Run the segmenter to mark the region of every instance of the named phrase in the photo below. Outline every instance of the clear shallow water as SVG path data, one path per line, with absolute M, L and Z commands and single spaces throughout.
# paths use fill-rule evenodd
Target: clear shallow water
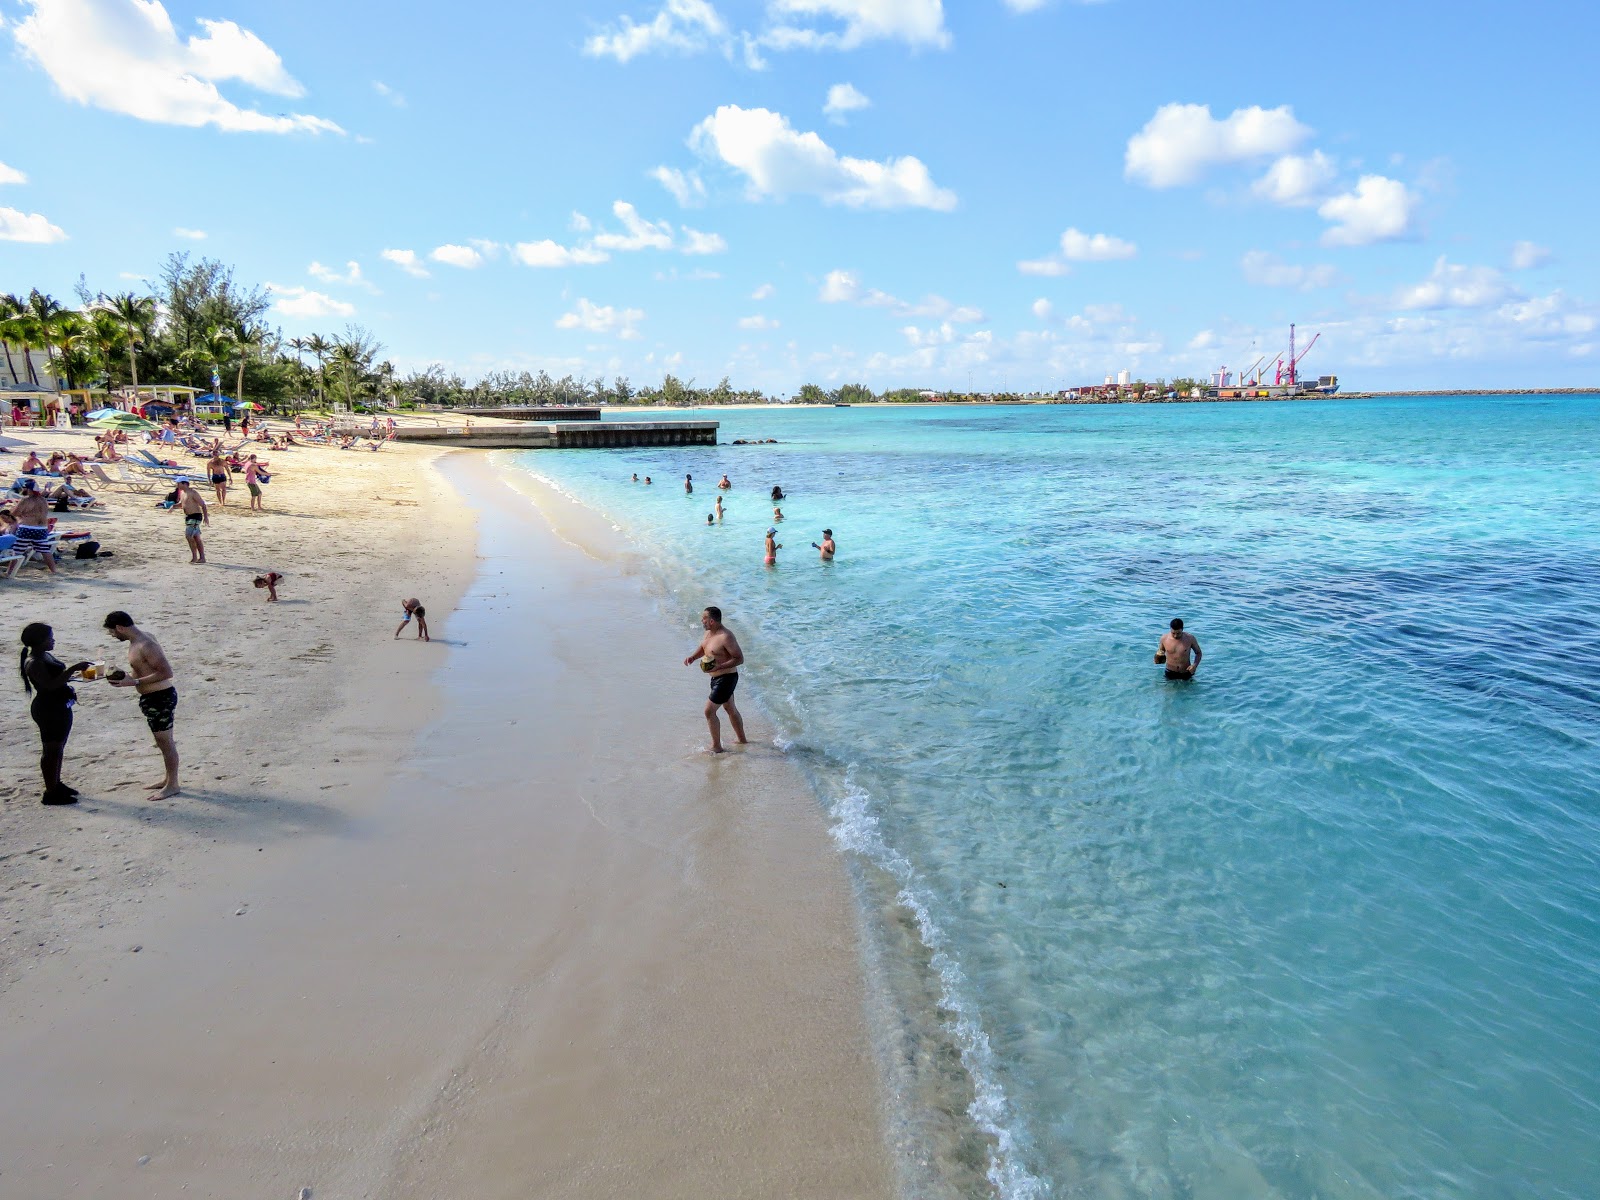
M 996 1142 L 987 1173 L 1001 1194 L 1097 1197 L 1593 1197 L 1600 1179 L 1600 399 L 1560 397 L 1067 408 L 719 412 L 723 438 L 777 436 L 782 445 L 531 453 L 512 460 L 605 512 L 634 539 L 687 622 L 704 603 L 720 603 L 750 654 L 747 691 L 778 719 L 849 845 L 890 873 L 931 948 L 947 1027 L 978 1089 L 972 1117 Z M 1166 684 L 1149 657 L 1170 616 L 1182 615 L 1207 652 L 1196 683 Z M 777 569 L 761 565 L 773 482 L 788 490 Z M 838 536 L 840 560 L 823 567 L 808 546 L 827 524 Z M 734 479 L 722 525 L 704 525 L 722 471 Z

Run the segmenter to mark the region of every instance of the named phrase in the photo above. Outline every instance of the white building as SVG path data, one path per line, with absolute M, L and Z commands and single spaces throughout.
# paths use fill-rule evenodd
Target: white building
M 1123 370 L 1118 373 L 1117 380 L 1118 387 L 1128 387 L 1131 381 L 1129 370 Z

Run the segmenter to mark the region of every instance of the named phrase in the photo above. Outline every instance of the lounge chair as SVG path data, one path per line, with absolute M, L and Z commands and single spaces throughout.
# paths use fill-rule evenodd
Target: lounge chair
M 115 476 L 108 474 L 106 470 L 98 464 L 89 464 L 89 476 L 101 486 L 121 488 L 140 494 L 150 494 L 156 487 L 159 481 L 150 477 L 139 478 L 127 474 L 119 464 L 112 464 L 119 468 Z

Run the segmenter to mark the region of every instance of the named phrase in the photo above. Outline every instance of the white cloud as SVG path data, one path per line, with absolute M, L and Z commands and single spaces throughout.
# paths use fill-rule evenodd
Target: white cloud
M 264 286 L 274 297 L 273 309 L 288 316 L 304 318 L 339 317 L 351 317 L 357 312 L 354 306 L 321 293 L 301 287 L 291 287 L 268 283 Z
M 1507 304 L 1497 311 L 1498 316 L 1512 323 L 1521 330 L 1544 337 L 1568 335 L 1582 336 L 1590 334 L 1600 327 L 1600 319 L 1593 309 L 1586 309 L 1574 302 L 1558 289 L 1549 295 Z
M 1286 155 L 1276 160 L 1265 174 L 1252 185 L 1252 191 L 1257 195 L 1274 203 L 1289 207 L 1309 207 L 1324 199 L 1337 171 L 1334 161 L 1319 149 L 1308 155 Z
M 1006 7 L 1017 13 L 1027 13 L 1040 10 L 1047 4 L 1049 0 L 1004 0 Z
M 1054 256 L 1041 259 L 1018 261 L 1017 266 L 1020 273 L 1027 275 L 1053 277 L 1065 276 L 1071 272 L 1071 268 L 1059 258 Z
M 1054 309 L 1052 304 L 1047 298 L 1038 298 L 1032 303 L 1031 310 L 1035 316 L 1041 320 L 1047 320 L 1053 315 Z
M 308 267 L 308 272 L 312 277 L 325 282 L 350 285 L 358 285 L 366 282 L 362 276 L 359 263 L 355 261 L 348 261 L 346 273 L 341 273 L 314 260 Z
M 0 185 L 17 184 L 27 184 L 27 178 L 25 173 L 0 161 Z
M 759 37 L 759 43 L 777 49 L 824 49 L 851 50 L 873 40 L 899 40 L 911 46 L 945 48 L 951 41 L 943 24 L 942 0 L 770 0 L 768 8 L 773 16 L 819 17 L 843 24 L 843 29 L 822 29 L 800 24 L 777 24 L 767 30 Z
M 727 27 L 712 5 L 703 0 L 667 0 L 650 21 L 641 24 L 624 15 L 609 31 L 589 37 L 584 44 L 584 54 L 597 57 L 611 57 L 624 64 L 640 54 L 660 50 L 671 50 L 688 53 L 697 52 L 726 37 Z
M 745 176 L 751 198 L 806 194 L 818 196 L 823 202 L 854 207 L 891 209 L 916 207 L 947 211 L 956 207 L 956 194 L 934 184 L 924 163 L 911 156 L 880 161 L 841 157 L 814 132 L 798 133 L 782 115 L 763 108 L 747 109 L 725 104 L 694 128 L 689 144 L 706 158 L 719 159 Z
M 1510 268 L 1516 270 L 1526 270 L 1544 265 L 1551 261 L 1551 253 L 1548 248 L 1529 241 L 1518 241 L 1513 245 L 1510 260 Z
M 1027 275 L 1057 277 L 1070 273 L 1069 262 L 1111 261 L 1132 258 L 1138 253 L 1134 243 L 1103 233 L 1090 235 L 1070 227 L 1060 236 L 1058 253 L 1041 259 L 1020 261 L 1017 265 L 1019 271 Z
M 1254 285 L 1287 288 L 1305 291 L 1333 286 L 1342 280 L 1340 274 L 1332 265 L 1322 264 L 1309 266 L 1290 264 L 1265 251 L 1253 250 L 1246 253 L 1241 260 L 1241 269 L 1246 281 Z
M 830 120 L 838 124 L 845 123 L 845 114 L 870 107 L 871 103 L 869 98 L 850 83 L 834 84 L 829 88 L 823 110 Z
M 706 255 L 722 253 L 728 249 L 726 240 L 718 233 L 705 233 L 685 227 L 681 227 L 685 239 L 681 252 L 686 255 Z
M 177 227 L 172 230 L 174 236 L 190 240 L 205 240 L 208 235 L 206 231 L 181 227 Z
M 748 330 L 767 331 L 779 328 L 779 320 L 758 314 L 741 318 L 736 322 L 739 328 Z
M 875 288 L 863 288 L 857 275 L 849 271 L 838 269 L 828 272 L 817 298 L 824 303 L 849 303 L 861 306 L 887 309 L 898 316 L 912 316 L 961 323 L 982 323 L 987 319 L 982 310 L 969 306 L 959 306 L 939 295 L 930 295 L 915 303 L 908 302 Z
M 629 252 L 645 249 L 670 249 L 673 244 L 672 225 L 668 221 L 652 222 L 639 216 L 634 206 L 618 199 L 612 206 L 613 214 L 623 223 L 624 233 L 597 233 L 592 240 L 593 246 L 609 251 Z
M 621 339 L 636 339 L 639 335 L 635 325 L 645 317 L 644 311 L 637 309 L 617 309 L 611 306 L 598 306 L 585 298 L 579 298 L 574 310 L 562 315 L 556 322 L 557 327 L 563 329 L 580 329 L 594 333 L 614 333 Z
M 1237 110 L 1223 120 L 1213 119 L 1208 105 L 1164 104 L 1138 134 L 1129 139 L 1125 156 L 1125 177 L 1157 189 L 1196 182 L 1211 166 L 1249 161 L 1289 152 L 1307 138 L 1312 131 L 1295 119 L 1289 105 L 1268 110 L 1257 106 Z
M 383 249 L 380 254 L 381 258 L 397 266 L 409 275 L 420 278 L 429 278 L 429 272 L 421 263 L 415 251 L 408 249 Z
M 1358 181 L 1355 191 L 1332 197 L 1318 207 L 1318 214 L 1334 225 L 1321 236 L 1323 244 L 1331 246 L 1360 246 L 1407 237 L 1411 232 L 1417 197 L 1398 181 L 1377 175 L 1364 175 Z
M 1502 303 L 1515 294 L 1498 269 L 1486 266 L 1472 267 L 1450 263 L 1441 255 L 1426 281 L 1400 289 L 1394 300 L 1396 307 L 1409 310 L 1427 310 L 1449 308 L 1482 308 Z
M 1214 331 L 1208 329 L 1199 332 L 1188 342 L 1188 349 L 1196 351 L 1210 349 L 1218 344 L 1218 338 Z
M 517 243 L 512 250 L 512 257 L 524 265 L 535 268 L 555 268 L 582 265 L 592 265 L 608 261 L 610 256 L 604 251 L 588 247 L 567 247 L 547 238 L 536 242 Z
M 569 219 L 569 226 L 574 232 L 585 233 L 592 229 L 592 223 L 586 215 L 574 209 Z
M 253 34 L 230 21 L 200 20 L 202 34 L 181 41 L 164 6 L 157 0 L 34 0 L 32 12 L 14 28 L 16 44 L 49 75 L 59 91 L 69 100 L 151 122 L 193 127 L 212 125 L 225 131 L 343 133 L 333 120 L 304 114 L 269 115 L 239 106 L 221 95 L 216 84 L 234 80 L 260 91 L 291 98 L 302 96 L 305 89 L 288 74 L 278 54 Z
M 466 246 L 455 244 L 445 244 L 437 247 L 428 255 L 431 260 L 465 269 L 475 269 L 485 261 L 484 255 L 472 246 Z
M 1122 239 L 1102 233 L 1088 235 L 1070 227 L 1061 235 L 1060 242 L 1062 256 L 1069 261 L 1108 261 L 1132 258 L 1138 253 L 1135 245 Z
M 674 198 L 681 207 L 696 207 L 706 199 L 707 189 L 698 173 L 693 171 L 685 172 L 681 170 L 664 166 L 659 166 L 648 172 L 650 176 L 663 186 Z
M 68 237 L 63 230 L 38 213 L 24 213 L 11 207 L 0 207 L 0 241 L 11 241 L 38 244 L 48 244 L 64 240 Z
M 398 108 L 404 108 L 408 103 L 403 95 L 381 81 L 373 81 L 372 87 L 376 93 Z
M 763 283 L 754 290 L 751 294 L 751 299 L 757 301 L 762 301 L 770 298 L 775 294 L 776 288 L 770 283 Z

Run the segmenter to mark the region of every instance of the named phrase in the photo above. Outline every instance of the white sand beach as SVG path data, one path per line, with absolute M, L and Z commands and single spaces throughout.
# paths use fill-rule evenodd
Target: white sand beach
M 0 899 L 4 905 L 0 1046 L 0 1190 L 20 1196 L 383 1196 L 887 1196 L 894 1193 L 875 1062 L 866 1036 L 857 934 L 848 881 L 812 796 L 756 720 L 749 749 L 715 761 L 702 754 L 701 681 L 678 666 L 693 637 L 655 614 L 638 586 L 581 531 L 559 530 L 478 455 L 397 447 L 377 455 L 308 449 L 280 457 L 265 516 L 214 513 L 206 567 L 189 567 L 177 520 L 144 497 L 114 498 L 110 514 L 83 522 L 117 556 L 0 583 L 14 622 L 51 621 L 64 659 L 118 657 L 98 626 L 105 610 L 124 607 L 163 642 L 178 672 L 185 793 L 153 804 L 138 786 L 160 772 L 147 731 L 127 693 L 85 683 L 65 774 L 84 794 L 75 808 L 39 806 L 34 731 L 17 683 L 0 764 Z M 391 639 L 406 595 L 426 603 L 434 642 Z M 268 567 L 285 573 L 281 604 L 268 606 L 249 578 Z

